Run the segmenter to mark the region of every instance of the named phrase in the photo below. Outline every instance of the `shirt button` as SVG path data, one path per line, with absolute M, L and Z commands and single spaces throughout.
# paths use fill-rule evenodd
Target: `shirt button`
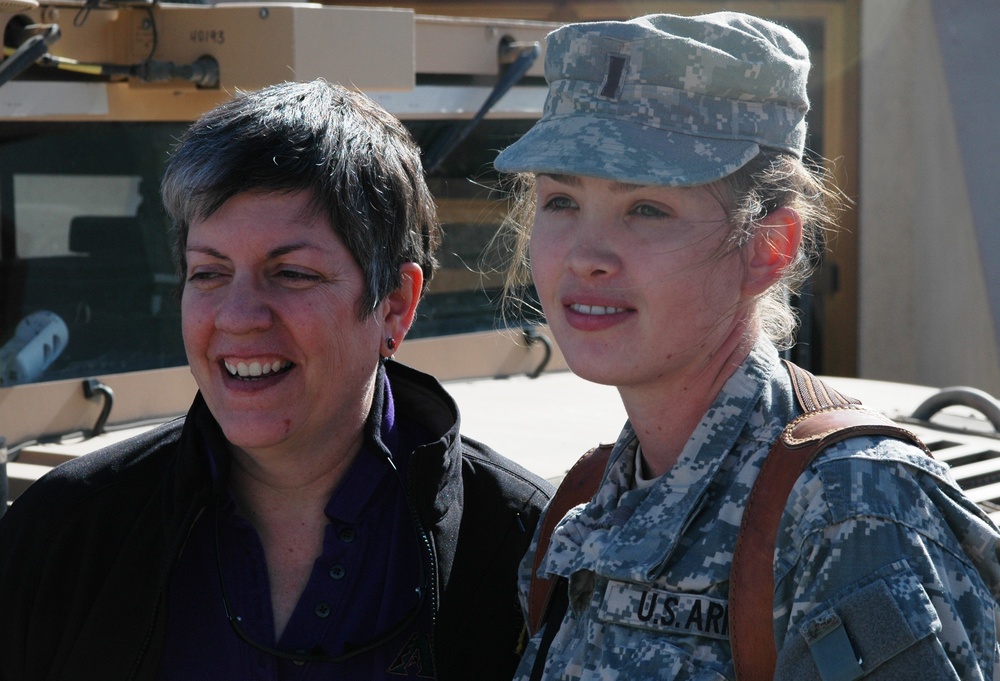
M 316 615 L 320 618 L 325 618 L 329 616 L 331 612 L 331 608 L 329 604 L 324 602 L 319 602 L 315 607 L 314 611 Z
M 349 543 L 353 541 L 356 537 L 356 532 L 354 528 L 347 527 L 340 530 L 339 534 L 339 538 L 345 543 Z
M 330 577 L 336 580 L 340 580 L 345 576 L 346 572 L 345 567 L 341 564 L 337 564 L 332 567 L 329 572 Z

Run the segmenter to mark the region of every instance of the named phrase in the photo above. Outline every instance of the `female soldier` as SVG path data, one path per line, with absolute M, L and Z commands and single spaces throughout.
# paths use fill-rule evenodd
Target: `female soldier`
M 569 608 L 532 639 L 517 678 L 574 679 L 732 679 L 734 670 L 726 620 L 733 549 L 749 491 L 773 442 L 798 413 L 789 377 L 779 362 L 776 344 L 788 343 L 794 325 L 787 294 L 801 281 L 830 218 L 823 201 L 832 194 L 802 161 L 806 128 L 808 51 L 796 35 L 772 23 L 735 12 L 694 17 L 654 15 L 628 21 L 567 25 L 549 35 L 545 67 L 550 89 L 543 119 L 495 161 L 501 172 L 521 173 L 533 187 L 525 196 L 535 215 L 526 248 L 539 301 L 571 369 L 586 379 L 617 386 L 628 416 L 594 500 L 569 512 L 554 532 L 539 573 L 567 579 Z M 778 653 L 777 679 L 993 678 L 998 665 L 994 598 L 976 563 L 996 564 L 997 531 L 959 491 L 943 466 L 898 439 L 852 438 L 826 449 L 798 480 L 787 503 L 774 557 L 773 630 Z M 530 577 L 533 549 L 522 565 L 522 588 Z

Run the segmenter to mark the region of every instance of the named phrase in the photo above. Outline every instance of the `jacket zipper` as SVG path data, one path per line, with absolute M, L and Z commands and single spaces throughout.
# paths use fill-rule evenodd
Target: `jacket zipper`
M 167 568 L 161 575 L 155 603 L 152 610 L 152 616 L 145 637 L 136 657 L 131 671 L 128 677 L 129 681 L 135 681 L 152 639 L 159 610 L 161 606 L 168 581 L 189 539 L 195 525 L 206 509 L 207 505 L 202 505 L 188 525 L 184 539 L 179 548 L 175 553 Z
M 426 551 L 429 562 L 429 585 L 431 600 L 431 617 L 430 650 L 433 667 L 436 675 L 437 666 L 435 655 L 436 618 L 439 607 L 437 590 L 438 572 L 435 547 L 430 535 L 424 527 L 415 504 L 412 499 L 410 491 L 413 487 L 413 478 L 414 462 L 411 454 L 411 461 L 407 471 L 407 485 L 405 491 L 408 509 L 411 515 L 415 528 L 418 532 Z

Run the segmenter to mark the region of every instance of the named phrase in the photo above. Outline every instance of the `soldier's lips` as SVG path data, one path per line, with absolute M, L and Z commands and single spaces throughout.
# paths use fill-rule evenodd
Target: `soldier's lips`
M 572 311 L 586 315 L 593 315 L 600 316 L 627 312 L 627 308 L 609 306 L 593 305 L 587 305 L 575 303 L 568 306 Z
M 632 308 L 609 304 L 591 304 L 572 302 L 564 305 L 565 318 L 570 327 L 580 331 L 598 331 L 610 328 L 631 319 L 636 310 Z

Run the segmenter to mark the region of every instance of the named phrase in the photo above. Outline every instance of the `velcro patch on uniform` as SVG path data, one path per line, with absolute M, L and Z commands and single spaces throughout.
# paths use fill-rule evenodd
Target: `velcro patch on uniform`
M 618 581 L 609 581 L 598 615 L 599 619 L 606 622 L 655 631 L 662 633 L 699 635 L 728 641 L 728 601 L 694 594 L 670 592 Z

